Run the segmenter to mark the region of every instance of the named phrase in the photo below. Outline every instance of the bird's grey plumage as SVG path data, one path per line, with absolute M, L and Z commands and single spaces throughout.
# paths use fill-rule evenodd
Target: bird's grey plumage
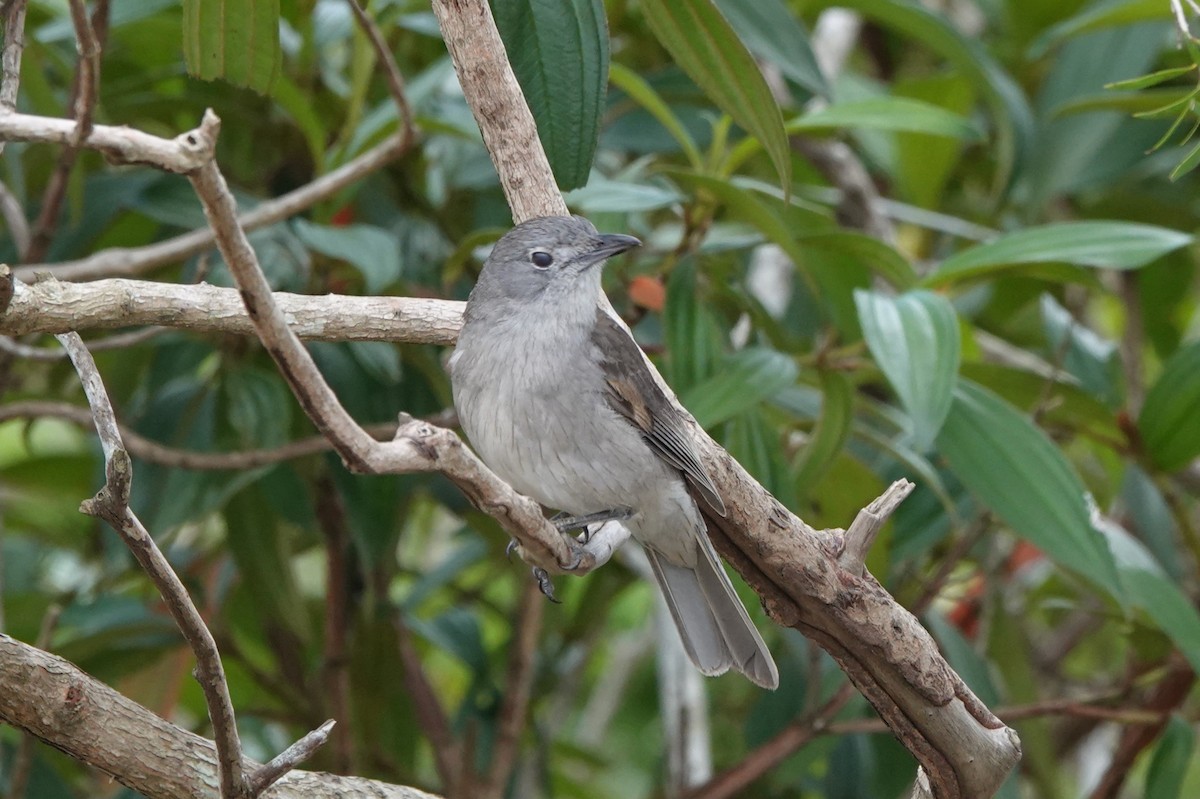
M 469 299 L 463 327 L 450 366 L 455 405 L 465 432 L 483 461 L 515 488 L 542 504 L 577 516 L 626 507 L 635 512 L 625 524 L 645 549 L 690 658 L 704 674 L 720 674 L 733 667 L 763 687 L 777 688 L 778 671 L 708 540 L 704 519 L 688 486 L 719 516 L 726 508 L 688 439 L 682 416 L 659 389 L 629 333 L 597 306 L 602 262 L 608 257 L 638 244 L 632 237 L 599 234 L 589 221 L 576 217 L 545 217 L 518 225 L 496 244 Z

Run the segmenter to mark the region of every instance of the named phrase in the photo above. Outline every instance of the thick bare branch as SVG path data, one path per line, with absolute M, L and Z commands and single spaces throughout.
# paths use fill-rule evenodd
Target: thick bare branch
M 498 174 L 515 223 L 542 216 L 566 215 L 568 210 L 558 191 L 548 160 L 539 140 L 534 120 L 511 67 L 486 0 L 434 0 L 433 7 L 466 99 L 474 114 Z
M 201 333 L 253 335 L 255 331 L 237 290 L 204 284 L 186 285 L 111 278 L 82 284 L 47 280 L 30 285 L 17 283 L 7 313 L 0 317 L 0 334 L 12 336 L 149 325 L 175 327 Z M 281 293 L 273 295 L 288 325 L 302 339 L 333 341 L 390 341 L 433 344 L 452 344 L 462 324 L 463 302 L 402 297 L 313 296 Z
M 0 634 L 0 720 L 33 735 L 65 753 L 104 772 L 149 799 L 192 799 L 215 796 L 217 789 L 215 744 L 176 726 L 86 674 L 66 660 Z M 291 771 L 271 788 L 270 799 L 339 799 L 350 796 L 366 799 L 438 799 L 416 789 L 369 780 L 313 772 Z M 246 758 L 245 769 L 254 770 L 258 764 Z

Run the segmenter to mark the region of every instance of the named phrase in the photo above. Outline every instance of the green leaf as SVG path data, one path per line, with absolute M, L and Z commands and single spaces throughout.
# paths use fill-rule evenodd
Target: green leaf
M 717 5 L 752 53 L 775 66 L 782 74 L 813 94 L 828 97 L 831 92 L 812 51 L 808 34 L 801 23 L 781 0 L 717 0 Z
M 779 108 L 754 60 L 711 0 L 642 0 L 640 7 L 651 29 L 676 62 L 716 104 L 738 124 L 761 142 L 771 159 L 786 193 L 790 192 L 791 178 L 790 149 Z
M 945 16 L 924 7 L 914 0 L 821 0 L 813 10 L 838 6 L 856 10 L 915 39 L 946 59 L 978 86 L 992 110 L 997 140 L 995 149 L 998 160 L 996 179 L 996 192 L 1005 191 L 1022 168 L 1033 144 L 1035 131 L 1034 119 L 1023 91 L 1013 78 L 996 62 L 979 41 L 966 37 L 953 26 Z
M 611 212 L 624 213 L 654 210 L 679 203 L 683 198 L 676 189 L 664 186 L 613 180 L 596 175 L 583 187 L 566 194 L 564 198 L 568 205 L 590 214 Z
M 1154 750 L 1146 778 L 1145 799 L 1179 799 L 1182 795 L 1183 783 L 1196 748 L 1195 733 L 1191 725 L 1177 714 L 1172 714 L 1165 730 Z
M 648 82 L 635 72 L 617 63 L 613 63 L 610 68 L 610 81 L 646 110 L 652 116 L 671 134 L 681 147 L 692 167 L 699 169 L 703 163 L 703 158 L 692 136 L 667 104 Z
M 1170 180 L 1174 181 L 1196 169 L 1200 164 L 1200 144 L 1197 144 L 1190 150 L 1184 158 L 1172 171 L 1169 176 Z
M 960 342 L 957 315 L 947 298 L 925 291 L 915 291 L 894 298 L 860 289 L 854 293 L 864 337 L 873 357 L 895 390 L 911 420 L 914 446 L 918 451 L 927 451 L 932 445 L 950 409 L 960 361 Z
M 710 378 L 689 388 L 681 397 L 682 403 L 690 410 L 702 427 L 707 429 L 753 407 L 795 382 L 799 370 L 790 357 L 773 350 L 762 348 L 747 348 L 736 353 Z
M 927 286 L 942 286 L 961 280 L 988 275 L 1020 265 L 1062 262 L 1082 266 L 1122 269 L 1137 269 L 1170 252 L 1193 242 L 1192 234 L 1146 224 L 1116 221 L 1081 221 L 1049 224 L 1005 234 L 991 241 L 959 252 L 948 258 L 922 282 Z
M 852 128 L 918 133 L 974 141 L 982 140 L 982 133 L 977 126 L 962 116 L 927 102 L 898 96 L 874 98 L 833 104 L 786 122 L 785 129 L 789 134 L 812 131 Z
M 686 394 L 689 388 L 710 376 L 721 355 L 721 333 L 710 308 L 699 298 L 696 260 L 692 257 L 684 257 L 673 269 L 668 281 L 664 315 L 665 337 L 668 349 L 667 372 L 671 386 L 681 394 Z
M 235 85 L 246 87 L 263 94 L 270 90 L 280 63 L 279 32 L 280 9 L 278 0 L 183 0 L 183 47 L 189 73 L 203 80 L 222 79 Z
M 833 370 L 825 369 L 820 372 L 822 395 L 820 416 L 809 440 L 797 459 L 793 468 L 793 479 L 798 491 L 803 495 L 808 493 L 822 478 L 844 447 L 850 433 L 853 419 L 853 387 L 845 374 Z
M 809 212 L 805 215 L 812 224 L 800 227 L 774 210 L 775 201 L 764 199 L 725 179 L 677 170 L 665 170 L 671 177 L 712 194 L 737 218 L 756 227 L 770 240 L 781 247 L 799 268 L 808 269 L 812 259 L 805 256 L 805 248 L 822 249 L 853 256 L 897 287 L 907 287 L 916 282 L 916 273 L 905 257 L 894 248 L 874 238 L 855 231 L 836 228 L 828 218 Z M 798 210 L 784 205 L 786 211 Z
M 986 506 L 996 513 L 1015 533 L 1041 549 L 1061 567 L 1085 576 L 1097 587 L 1119 599 L 1123 597 L 1113 555 L 1102 535 L 1093 528 L 1083 485 L 1062 452 L 1027 417 L 992 392 L 960 378 L 951 408 L 936 442 L 957 478 Z
M 1165 362 L 1163 371 L 1148 392 L 1138 419 L 1138 426 L 1144 448 L 1153 463 L 1163 470 L 1172 471 L 1182 468 L 1200 453 L 1200 340 L 1181 348 Z
M 294 402 L 291 394 L 276 371 L 250 367 L 222 370 L 222 387 L 226 400 L 226 416 L 239 437 L 242 446 L 254 448 L 278 447 L 287 441 Z
M 1032 60 L 1040 59 L 1054 46 L 1070 38 L 1094 31 L 1154 19 L 1167 19 L 1170 15 L 1169 5 L 1158 0 L 1123 0 L 1123 2 L 1091 4 L 1086 10 L 1047 29 L 1032 42 L 1028 49 L 1028 57 Z
M 348 262 L 357 268 L 364 277 L 366 292 L 377 293 L 400 277 L 402 270 L 398 243 L 395 236 L 382 228 L 367 225 L 331 226 L 317 224 L 298 218 L 291 221 L 292 229 L 306 246 L 329 257 Z
M 1192 72 L 1198 68 L 1194 64 L 1166 69 L 1154 72 L 1131 79 L 1104 84 L 1106 89 L 1119 90 L 1134 90 L 1148 88 Z
M 602 0 L 507 0 L 493 4 L 495 19 L 511 63 L 537 124 L 539 136 L 560 188 L 568 190 L 586 185 L 597 145 L 600 120 L 604 109 L 609 65 L 609 36 Z
M 1040 303 L 1041 311 L 1052 361 L 1061 363 L 1070 374 L 1077 378 L 1084 389 L 1114 410 L 1122 403 L 1122 378 L 1117 345 L 1077 322 L 1050 294 L 1043 294 Z

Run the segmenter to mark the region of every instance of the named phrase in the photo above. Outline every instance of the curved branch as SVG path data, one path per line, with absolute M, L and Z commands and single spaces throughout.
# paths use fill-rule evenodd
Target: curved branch
M 174 725 L 83 672 L 67 661 L 0 633 L 0 719 L 63 752 L 106 773 L 149 799 L 192 799 L 214 796 L 216 789 L 217 758 L 214 743 Z M 271 787 L 271 799 L 339 799 L 348 795 L 365 799 L 439 799 L 416 789 L 369 780 L 307 771 L 291 771 Z M 242 765 L 247 772 L 257 771 L 259 764 L 245 758 Z

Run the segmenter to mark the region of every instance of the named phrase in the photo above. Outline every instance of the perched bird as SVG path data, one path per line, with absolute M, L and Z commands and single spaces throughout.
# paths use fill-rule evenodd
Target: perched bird
M 543 217 L 518 225 L 496 243 L 469 298 L 457 346 L 449 362 L 455 406 L 465 433 L 483 461 L 511 486 L 542 504 L 585 521 L 620 518 L 645 550 L 690 659 L 702 673 L 713 676 L 734 668 L 759 685 L 773 690 L 779 684 L 776 665 L 736 594 L 708 538 L 704 520 L 688 486 L 718 515 L 726 509 L 688 438 L 683 417 L 660 390 L 629 332 L 598 305 L 602 265 L 608 257 L 641 245 L 635 237 L 600 233 L 582 217 Z

